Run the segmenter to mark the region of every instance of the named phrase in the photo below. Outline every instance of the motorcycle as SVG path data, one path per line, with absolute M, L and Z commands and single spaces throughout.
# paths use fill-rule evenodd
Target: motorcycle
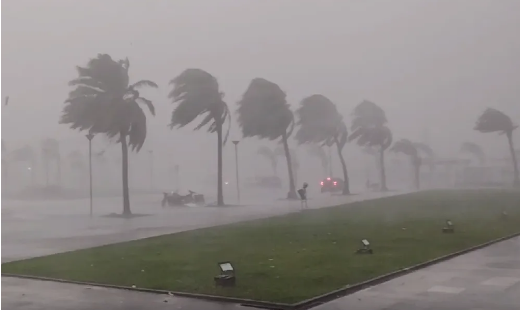
M 176 192 L 166 193 L 165 191 L 163 194 L 162 207 L 165 207 L 168 203 L 168 206 L 185 206 L 191 203 L 199 205 L 203 205 L 205 202 L 204 195 L 196 193 L 190 190 L 187 195 L 181 195 Z

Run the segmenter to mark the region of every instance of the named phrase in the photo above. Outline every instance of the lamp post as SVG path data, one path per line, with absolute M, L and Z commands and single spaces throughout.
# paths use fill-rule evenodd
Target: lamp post
M 90 201 L 90 217 L 92 217 L 93 213 L 93 200 L 92 181 L 92 139 L 94 138 L 94 134 L 90 131 L 86 136 L 89 142 L 89 181 Z
M 238 204 L 240 204 L 240 190 L 239 183 L 238 158 L 238 146 L 239 140 L 236 140 L 232 141 L 235 146 L 235 153 L 236 171 L 236 184 L 237 192 Z

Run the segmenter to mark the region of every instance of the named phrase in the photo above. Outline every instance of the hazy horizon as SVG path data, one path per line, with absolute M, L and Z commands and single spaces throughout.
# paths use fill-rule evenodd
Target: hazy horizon
M 170 90 L 168 82 L 186 68 L 202 68 L 217 77 L 234 117 L 230 138 L 241 138 L 235 120 L 236 105 L 252 78 L 262 77 L 279 84 L 288 96 L 288 100 L 294 111 L 305 96 L 320 93 L 334 101 L 350 127 L 350 112 L 364 98 L 384 107 L 395 140 L 405 138 L 417 141 L 428 141 L 440 156 L 457 156 L 461 142 L 469 141 L 481 144 L 488 155 L 494 157 L 508 155 L 507 140 L 494 134 L 483 134 L 473 131 L 474 122 L 486 107 L 495 107 L 508 115 L 519 125 L 519 0 L 470 0 L 323 1 L 151 1 L 127 1 L 7 0 L 2 2 L 3 40 L 2 96 L 10 96 L 10 104 L 2 109 L 2 136 L 9 150 L 28 144 L 38 148 L 41 140 L 48 137 L 61 141 L 64 155 L 75 149 L 86 151 L 87 143 L 81 134 L 57 123 L 70 88 L 66 85 L 76 74 L 75 69 L 100 53 L 107 53 L 116 59 L 129 57 L 131 80 L 150 79 L 159 84 L 159 90 L 147 90 L 145 95 L 155 103 L 156 117 L 148 116 L 148 136 L 140 156 L 146 158 L 148 150 L 154 149 L 155 168 L 159 184 L 170 165 L 179 164 L 199 176 L 216 172 L 216 136 L 205 131 L 193 132 L 195 125 L 172 131 L 167 127 L 173 107 L 166 96 Z M 252 170 L 251 158 L 259 144 L 256 139 L 247 139 L 239 144 L 242 167 Z M 361 157 L 359 148 L 352 142 L 344 151 L 349 169 L 356 166 Z M 225 171 L 233 168 L 234 155 L 231 143 L 225 149 Z M 96 136 L 93 150 L 103 150 L 108 142 Z M 109 148 L 117 156 L 120 147 L 114 145 Z M 261 144 L 274 147 L 275 143 L 262 140 Z M 518 147 L 519 133 L 516 129 L 515 138 Z

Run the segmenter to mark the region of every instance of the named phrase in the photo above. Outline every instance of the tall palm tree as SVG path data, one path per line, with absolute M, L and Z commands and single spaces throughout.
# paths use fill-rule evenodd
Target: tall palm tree
M 315 144 L 311 144 L 308 150 L 308 151 L 311 156 L 317 157 L 320 161 L 323 173 L 324 176 L 328 175 L 328 168 L 330 164 L 329 159 L 327 155 L 322 146 Z
M 312 143 L 331 146 L 336 144 L 338 154 L 342 167 L 344 179 L 344 183 L 343 194 L 350 194 L 349 182 L 346 164 L 343 156 L 342 151 L 347 141 L 347 128 L 334 103 L 322 95 L 316 94 L 305 98 L 301 101 L 299 109 L 296 112 L 298 119 L 297 124 L 299 128 L 296 134 L 296 139 L 299 144 L 308 143 Z
M 352 132 L 348 139 L 350 142 L 356 140 L 358 145 L 363 147 L 368 146 L 379 148 L 379 167 L 381 183 L 380 184 L 382 191 L 387 191 L 385 168 L 385 161 L 384 156 L 385 150 L 391 146 L 393 137 L 390 129 L 386 126 L 387 120 L 384 110 L 375 103 L 365 100 L 363 102 L 356 106 L 352 114 L 353 116 L 353 121 L 351 127 Z
M 60 152 L 59 143 L 56 139 L 48 138 L 43 140 L 41 145 L 42 153 L 42 159 L 44 167 L 45 174 L 46 186 L 49 186 L 49 166 L 51 161 L 55 162 L 56 170 L 56 183 L 58 186 L 61 185 L 61 159 Z
M 460 151 L 462 153 L 468 153 L 473 155 L 477 159 L 480 164 L 483 164 L 486 160 L 486 156 L 482 148 L 478 144 L 471 142 L 465 142 L 461 144 Z
M 131 215 L 128 180 L 128 149 L 139 152 L 145 141 L 147 132 L 146 121 L 146 116 L 140 105 L 145 105 L 153 116 L 155 113 L 155 109 L 151 101 L 141 96 L 138 90 L 145 86 L 157 88 L 157 84 L 148 80 L 143 80 L 133 83 L 129 82 L 129 70 L 130 64 L 128 59 L 116 61 L 106 54 L 100 54 L 95 58 L 90 60 L 86 67 L 77 67 L 78 77 L 68 83 L 75 88 L 70 92 L 59 123 L 70 125 L 70 129 L 77 129 L 81 131 L 88 131 L 94 134 L 100 133 L 106 135 L 111 141 L 115 141 L 121 145 L 122 161 L 123 215 Z
M 505 134 L 507 138 L 508 142 L 514 169 L 515 177 L 514 181 L 517 186 L 519 183 L 519 172 L 518 161 L 514 148 L 512 138 L 513 131 L 519 127 L 518 125 L 514 125 L 510 117 L 500 111 L 496 109 L 491 108 L 487 108 L 480 116 L 477 121 L 474 129 L 482 133 L 486 133 L 497 132 L 500 134 Z
M 413 142 L 407 139 L 402 139 L 396 142 L 395 142 L 393 146 L 391 147 L 390 151 L 398 153 L 402 153 L 408 156 L 411 160 L 414 170 L 414 180 L 415 188 L 419 191 L 420 185 L 419 172 L 421 164 L 421 159 L 418 153 L 418 151 Z
M 174 86 L 168 97 L 178 106 L 172 112 L 170 127 L 183 127 L 189 124 L 199 116 L 204 114 L 204 119 L 194 130 L 198 130 L 209 124 L 207 131 L 213 133 L 217 133 L 217 158 L 218 174 L 217 191 L 218 195 L 217 204 L 224 207 L 223 186 L 222 174 L 223 176 L 222 148 L 227 140 L 231 123 L 231 116 L 227 104 L 223 101 L 224 94 L 220 91 L 217 79 L 207 72 L 200 69 L 187 69 L 169 83 Z M 223 125 L 228 118 L 228 128 L 223 139 Z
M 257 154 L 261 156 L 262 156 L 268 160 L 272 168 L 274 177 L 275 176 L 277 176 L 277 166 L 278 164 L 277 155 L 274 150 L 273 150 L 266 146 L 262 146 L 257 150 Z
M 294 117 L 289 105 L 286 100 L 286 95 L 277 84 L 261 78 L 255 78 L 251 82 L 240 101 L 238 102 L 239 106 L 237 112 L 239 116 L 238 121 L 244 137 L 253 137 L 258 136 L 259 138 L 273 140 L 279 139 L 283 146 L 288 170 L 289 184 L 288 199 L 297 199 L 293 170 L 292 160 L 288 144 L 288 139 L 292 134 L 294 127 Z

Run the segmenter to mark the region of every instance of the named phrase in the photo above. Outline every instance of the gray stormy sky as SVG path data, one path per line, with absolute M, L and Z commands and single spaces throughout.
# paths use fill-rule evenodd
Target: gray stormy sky
M 75 76 L 75 66 L 84 64 L 98 53 L 107 53 L 116 58 L 130 57 L 132 79 L 152 79 L 160 85 L 160 91 L 148 90 L 146 95 L 155 102 L 157 116 L 149 119 L 149 135 L 146 148 L 154 147 L 159 157 L 175 156 L 180 162 L 196 164 L 194 160 L 209 159 L 208 169 L 214 170 L 215 137 L 204 132 L 194 133 L 191 128 L 170 131 L 167 126 L 173 106 L 167 101 L 168 81 L 188 67 L 199 67 L 217 76 L 232 110 L 252 78 L 263 77 L 278 83 L 288 94 L 288 100 L 295 108 L 303 97 L 319 92 L 333 100 L 347 119 L 352 108 L 364 99 L 374 101 L 385 109 L 395 138 L 423 139 L 425 128 L 430 127 L 430 140 L 436 151 L 443 155 L 455 155 L 461 141 L 480 142 L 491 155 L 507 152 L 506 142 L 495 135 L 481 135 L 472 130 L 476 117 L 488 106 L 499 108 L 519 123 L 519 0 L 351 0 L 262 0 L 185 1 L 167 0 L 89 0 L 3 0 L 2 5 L 2 94 L 11 96 L 11 103 L 2 113 L 2 137 L 13 147 L 48 137 L 64 138 L 80 136 L 57 122 L 69 89 L 66 83 Z M 255 148 L 253 139 L 242 144 L 245 149 Z M 356 146 L 349 146 L 345 153 L 356 150 Z M 239 135 L 236 126 L 231 137 Z M 182 148 L 178 144 L 192 142 Z

